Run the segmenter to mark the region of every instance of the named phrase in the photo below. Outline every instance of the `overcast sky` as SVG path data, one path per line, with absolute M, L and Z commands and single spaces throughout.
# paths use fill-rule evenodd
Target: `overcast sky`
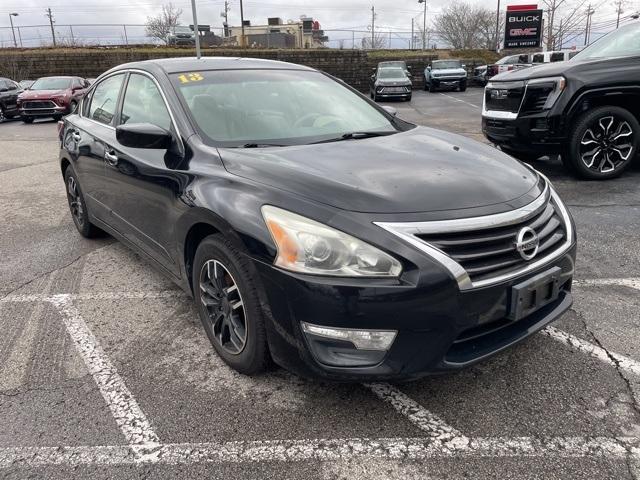
M 375 25 L 383 30 L 410 31 L 412 17 L 422 25 L 422 5 L 416 0 L 323 0 L 313 3 L 302 0 L 244 0 L 244 16 L 254 24 L 266 23 L 266 17 L 278 16 L 284 19 L 297 19 L 302 15 L 311 16 L 319 21 L 324 30 L 343 29 L 366 30 L 371 21 L 371 5 L 375 5 L 377 16 Z M 69 29 L 61 25 L 94 23 L 143 24 L 148 16 L 156 13 L 165 0 L 88 0 L 84 1 L 62 0 L 0 0 L 0 26 L 9 27 L 9 13 L 16 12 L 20 15 L 14 18 L 15 25 L 46 24 L 45 9 L 51 6 L 57 25 L 56 30 L 61 37 L 70 36 Z M 199 23 L 219 27 L 223 24 L 220 14 L 225 0 L 197 0 Z M 593 0 L 597 7 L 594 19 L 597 28 L 599 22 L 607 22 L 615 18 L 614 0 Z M 76 37 L 102 36 L 112 38 L 123 35 L 120 30 L 76 27 L 73 32 Z M 20 33 L 26 43 L 32 43 L 39 38 L 41 43 L 47 41 L 49 33 L 43 29 L 30 29 L 22 28 Z M 429 21 L 446 6 L 448 0 L 428 0 L 427 16 Z M 176 0 L 172 3 L 183 10 L 182 24 L 192 23 L 190 0 Z M 229 20 L 231 24 L 239 24 L 239 0 L 230 0 Z M 129 41 L 140 41 L 144 34 L 144 28 L 128 28 Z M 496 8 L 497 0 L 465 0 L 492 9 Z M 6 46 L 11 34 L 9 29 L 0 27 L 0 42 Z M 536 1 L 518 0 L 502 0 L 502 9 L 508 4 L 530 4 Z M 331 39 L 350 38 L 351 34 L 336 32 L 327 32 Z M 631 13 L 639 0 L 628 0 L 625 13 Z

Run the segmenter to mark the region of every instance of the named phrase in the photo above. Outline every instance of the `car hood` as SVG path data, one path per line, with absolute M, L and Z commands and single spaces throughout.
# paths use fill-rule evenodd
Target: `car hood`
M 22 99 L 31 99 L 29 100 L 38 99 L 44 99 L 49 98 L 53 96 L 64 95 L 67 93 L 67 90 L 34 90 L 36 91 L 29 90 L 21 92 L 20 97 Z
M 461 68 L 450 68 L 446 69 L 432 69 L 431 73 L 434 74 L 443 75 L 441 76 L 448 75 L 466 75 L 466 70 Z
M 462 209 L 507 203 L 505 210 L 510 202 L 524 196 L 536 186 L 538 181 L 534 173 L 519 162 L 494 148 L 458 135 L 423 127 L 418 127 L 408 131 L 388 136 L 309 145 L 253 149 L 231 148 L 219 149 L 224 166 L 230 173 L 281 189 L 341 209 L 360 212 L 391 213 L 427 212 Z
M 491 81 L 514 81 L 527 80 L 536 78 L 558 76 L 567 71 L 577 63 L 567 62 L 555 62 L 553 63 L 543 64 L 522 69 L 515 69 L 508 72 L 504 72 L 492 77 Z
M 393 78 L 377 79 L 376 82 L 377 85 L 393 86 L 402 85 L 407 85 L 411 84 L 411 80 L 405 77 L 399 77 L 397 78 Z

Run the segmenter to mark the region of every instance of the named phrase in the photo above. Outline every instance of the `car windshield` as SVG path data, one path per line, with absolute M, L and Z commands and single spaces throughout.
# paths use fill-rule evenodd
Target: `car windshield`
M 71 78 L 57 77 L 48 77 L 44 78 L 41 78 L 37 80 L 31 85 L 30 90 L 62 90 L 70 88 L 72 80 Z
M 216 145 L 231 147 L 270 145 L 300 145 L 341 138 L 345 134 L 371 132 L 382 134 L 390 134 L 399 131 L 404 123 L 382 112 L 373 106 L 364 98 L 340 83 L 319 72 L 294 70 L 268 70 L 236 70 L 178 73 L 171 75 L 173 83 L 177 88 L 202 136 Z
M 398 78 L 402 78 L 406 77 L 405 71 L 403 69 L 395 67 L 387 67 L 379 69 L 378 74 L 378 78 L 385 79 Z
M 191 27 L 183 26 L 177 26 L 175 27 L 174 28 L 174 32 L 177 33 L 190 33 L 193 31 L 189 28 Z
M 432 68 L 435 69 L 444 69 L 461 68 L 461 62 L 456 60 L 448 60 L 446 61 L 434 61 L 432 64 Z
M 622 27 L 606 35 L 587 47 L 572 58 L 571 61 L 580 61 L 598 58 L 640 55 L 640 26 L 637 22 L 629 25 Z
M 392 68 L 394 67 L 404 69 L 406 68 L 406 63 L 403 61 L 391 61 L 387 62 L 382 62 L 380 65 L 381 68 Z

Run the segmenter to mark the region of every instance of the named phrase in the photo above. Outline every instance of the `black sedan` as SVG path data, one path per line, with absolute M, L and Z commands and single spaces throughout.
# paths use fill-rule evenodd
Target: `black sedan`
M 404 122 L 341 82 L 311 68 L 274 61 L 223 58 L 151 60 L 123 65 L 102 74 L 73 113 L 60 123 L 61 167 L 73 220 L 81 234 L 89 238 L 105 230 L 141 254 L 194 297 L 204 329 L 217 353 L 232 367 L 248 375 L 264 370 L 273 361 L 302 375 L 345 380 L 414 378 L 425 374 L 460 369 L 509 347 L 544 327 L 570 307 L 576 243 L 572 219 L 550 183 L 532 169 L 493 148 L 462 137 Z
M 370 78 L 370 96 L 375 101 L 383 99 L 400 99 L 410 101 L 412 97 L 412 83 L 405 70 L 398 67 L 389 67 L 381 63 Z
M 5 119 L 12 118 L 19 115 L 17 104 L 18 95 L 23 91 L 22 87 L 17 83 L 10 79 L 0 77 L 0 123 L 2 123 Z

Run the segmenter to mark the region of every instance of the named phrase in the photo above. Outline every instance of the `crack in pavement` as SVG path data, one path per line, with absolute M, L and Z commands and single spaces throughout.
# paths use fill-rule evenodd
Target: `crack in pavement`
M 640 407 L 630 380 L 625 375 L 620 367 L 620 363 L 616 356 L 611 354 L 609 350 L 605 347 L 593 331 L 589 327 L 586 320 L 581 313 L 576 310 L 571 308 L 583 325 L 584 328 L 587 333 L 592 339 L 594 343 L 604 351 L 613 364 L 616 371 L 626 387 L 631 399 L 631 402 L 624 402 L 632 407 L 636 415 L 640 418 Z M 625 464 L 630 476 L 634 480 L 639 480 L 636 470 L 633 464 L 633 459 L 635 452 L 634 447 L 622 442 L 621 445 L 626 449 L 627 453 L 625 457 Z
M 76 387 L 78 386 L 73 384 L 91 375 L 88 372 L 77 377 L 63 381 L 59 384 L 51 386 L 33 386 L 25 388 L 15 389 L 8 391 L 0 391 L 0 397 L 16 397 L 33 392 L 52 392 Z
M 81 254 L 72 260 L 62 266 L 58 266 L 52 269 L 37 275 L 37 276 L 19 285 L 6 293 L 2 293 L 2 297 L 0 297 L 0 300 L 3 300 L 9 297 L 21 289 L 46 276 L 58 271 L 69 267 L 83 258 L 87 256 L 92 253 L 97 252 L 114 244 L 111 242 L 106 245 L 99 247 Z

